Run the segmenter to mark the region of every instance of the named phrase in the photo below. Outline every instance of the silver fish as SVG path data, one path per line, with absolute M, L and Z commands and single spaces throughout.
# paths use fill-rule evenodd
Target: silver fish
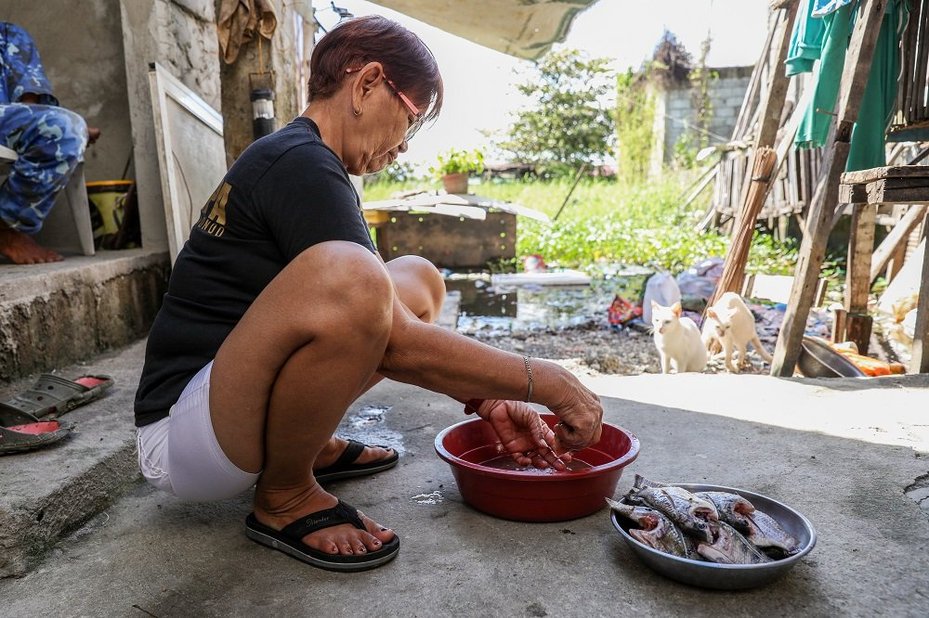
M 799 543 L 784 530 L 773 518 L 758 510 L 745 498 L 736 494 L 721 492 L 697 492 L 696 495 L 713 502 L 722 520 L 731 525 L 738 531 L 745 536 L 747 540 L 757 547 L 762 548 L 773 548 L 789 555 L 796 552 L 799 548 Z
M 699 498 L 690 492 L 679 487 L 653 487 L 648 486 L 633 490 L 635 499 L 662 512 L 686 532 L 705 542 L 712 542 L 713 538 L 710 523 L 718 520 L 718 514 L 712 502 Z
M 744 535 L 749 534 L 752 527 L 752 521 L 746 516 L 753 513 L 755 509 L 751 503 L 740 495 L 726 492 L 708 491 L 704 492 L 694 492 L 696 496 L 712 502 L 716 508 L 720 518 Z
M 607 502 L 612 509 L 621 515 L 637 524 L 640 528 L 629 528 L 629 535 L 647 546 L 662 552 L 681 557 L 693 559 L 699 559 L 692 541 L 662 513 L 649 507 L 628 505 L 606 498 Z
M 721 520 L 715 526 L 715 540 L 711 543 L 700 543 L 697 547 L 697 553 L 708 561 L 724 564 L 760 564 L 769 562 L 773 560 L 761 552 L 734 528 Z
M 799 542 L 788 533 L 771 517 L 762 511 L 754 510 L 754 512 L 746 515 L 752 525 L 747 537 L 754 545 L 764 548 L 773 548 L 781 550 L 789 555 L 796 553 L 800 548 Z

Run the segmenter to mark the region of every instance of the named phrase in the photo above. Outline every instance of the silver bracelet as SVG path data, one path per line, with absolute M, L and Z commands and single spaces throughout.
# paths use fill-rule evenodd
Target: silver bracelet
M 533 388 L 533 379 L 532 368 L 530 362 L 530 357 L 527 355 L 523 357 L 528 379 L 528 387 L 527 391 L 526 402 L 530 402 L 531 400 Z

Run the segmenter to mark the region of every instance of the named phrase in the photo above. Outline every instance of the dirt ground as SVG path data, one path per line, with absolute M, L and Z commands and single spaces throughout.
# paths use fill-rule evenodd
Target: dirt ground
M 659 358 L 652 335 L 629 329 L 618 331 L 611 330 L 606 325 L 588 324 L 581 327 L 557 330 L 522 332 L 509 334 L 475 333 L 468 335 L 485 343 L 501 349 L 540 358 L 556 360 L 573 371 L 588 374 L 638 375 L 644 373 L 660 373 Z M 741 372 L 760 374 L 768 372 L 769 368 L 758 355 L 751 351 L 748 355 L 752 365 Z M 721 358 L 711 358 L 705 373 L 719 373 L 727 371 Z M 769 353 L 774 345 L 768 345 Z

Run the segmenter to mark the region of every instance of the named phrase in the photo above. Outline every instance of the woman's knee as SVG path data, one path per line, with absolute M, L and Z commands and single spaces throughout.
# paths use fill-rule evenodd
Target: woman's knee
M 389 275 L 381 262 L 370 251 L 355 243 L 343 241 L 328 241 L 310 247 L 297 256 L 288 268 L 292 267 L 312 276 L 313 286 L 308 290 L 309 302 L 327 300 L 339 308 L 338 321 L 368 330 L 378 331 L 389 328 L 391 321 L 391 311 L 393 300 L 393 288 Z
M 436 267 L 430 261 L 418 256 L 409 255 L 396 258 L 386 264 L 391 277 L 398 290 L 401 301 L 424 321 L 431 322 L 435 320 L 441 310 L 446 294 L 444 279 Z

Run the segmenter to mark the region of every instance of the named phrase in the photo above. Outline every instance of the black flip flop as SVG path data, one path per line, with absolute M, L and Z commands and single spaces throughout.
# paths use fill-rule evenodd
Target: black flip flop
M 43 421 L 32 415 L 0 402 L 0 455 L 17 453 L 39 449 L 62 440 L 68 436 L 72 427 L 55 420 Z
M 390 448 L 394 451 L 392 455 L 386 458 L 363 464 L 357 464 L 353 463 L 362 453 L 366 445 L 356 440 L 348 440 L 348 445 L 336 461 L 330 466 L 314 471 L 314 475 L 318 483 L 323 483 L 343 479 L 368 475 L 392 468 L 398 463 L 399 455 L 396 450 L 386 446 L 380 448 Z
M 54 418 L 97 399 L 113 386 L 114 381 L 110 376 L 101 374 L 93 375 L 83 375 L 72 380 L 51 374 L 42 374 L 31 388 L 24 392 L 16 395 L 3 403 L 38 418 L 49 417 Z
M 344 555 L 340 554 L 331 554 L 309 547 L 300 540 L 308 534 L 326 528 L 348 523 L 359 529 L 366 529 L 355 508 L 341 501 L 335 507 L 316 512 L 291 523 L 279 531 L 259 523 L 253 512 L 246 517 L 246 534 L 249 539 L 266 546 L 276 549 L 310 565 L 327 570 L 347 572 L 361 571 L 378 567 L 395 558 L 399 551 L 400 544 L 397 535 L 390 541 L 383 544 L 381 549 L 363 554 Z

